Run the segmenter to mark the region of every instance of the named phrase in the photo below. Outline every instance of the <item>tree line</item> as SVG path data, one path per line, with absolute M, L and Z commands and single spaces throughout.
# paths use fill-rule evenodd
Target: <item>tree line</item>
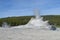
M 0 18 L 0 25 L 1 27 L 3 22 L 7 22 L 9 25 L 14 26 L 23 25 L 27 24 L 32 17 L 35 17 L 33 16 L 21 16 L 17 17 L 10 17 L 4 18 Z M 43 20 L 49 20 L 49 24 L 57 25 L 60 26 L 60 15 L 46 15 L 41 17 L 43 17 Z

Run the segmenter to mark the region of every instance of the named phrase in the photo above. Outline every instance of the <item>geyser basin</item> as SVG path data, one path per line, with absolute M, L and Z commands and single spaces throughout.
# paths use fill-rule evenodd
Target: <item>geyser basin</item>
M 22 25 L 14 27 L 11 28 L 32 28 L 45 29 L 50 29 L 51 27 L 51 25 L 49 25 L 48 21 L 43 21 L 43 17 L 40 16 L 39 14 L 40 14 L 38 10 L 34 10 L 34 12 L 35 18 L 31 18 L 31 19 L 26 25 Z

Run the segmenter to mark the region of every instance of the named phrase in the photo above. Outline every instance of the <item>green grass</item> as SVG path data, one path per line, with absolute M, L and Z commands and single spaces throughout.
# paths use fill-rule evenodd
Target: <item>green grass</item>
M 4 18 L 0 18 L 0 27 L 4 21 L 5 22 L 6 22 L 12 26 L 23 25 L 29 22 L 29 20 L 33 17 L 35 16 L 20 16 L 18 17 L 10 17 Z M 46 15 L 41 17 L 43 17 L 43 20 L 49 20 L 49 24 L 51 24 L 55 25 L 56 23 L 57 27 L 60 27 L 60 15 Z

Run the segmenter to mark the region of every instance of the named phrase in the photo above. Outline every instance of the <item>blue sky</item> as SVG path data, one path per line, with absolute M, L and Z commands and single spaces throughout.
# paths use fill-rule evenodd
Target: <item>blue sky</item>
M 22 16 L 33 15 L 33 11 L 36 7 L 37 8 L 40 10 L 40 14 L 43 15 L 60 15 L 60 0 L 0 0 L 0 18 L 5 17 L 18 16 Z

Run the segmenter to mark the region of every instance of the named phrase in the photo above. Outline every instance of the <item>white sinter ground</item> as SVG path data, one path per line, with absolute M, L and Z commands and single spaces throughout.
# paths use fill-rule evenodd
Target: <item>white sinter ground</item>
M 18 28 L 0 28 L 0 40 L 60 40 L 60 31 L 45 30 L 35 29 L 25 29 L 27 28 L 24 29 L 20 28 L 22 29 Z

